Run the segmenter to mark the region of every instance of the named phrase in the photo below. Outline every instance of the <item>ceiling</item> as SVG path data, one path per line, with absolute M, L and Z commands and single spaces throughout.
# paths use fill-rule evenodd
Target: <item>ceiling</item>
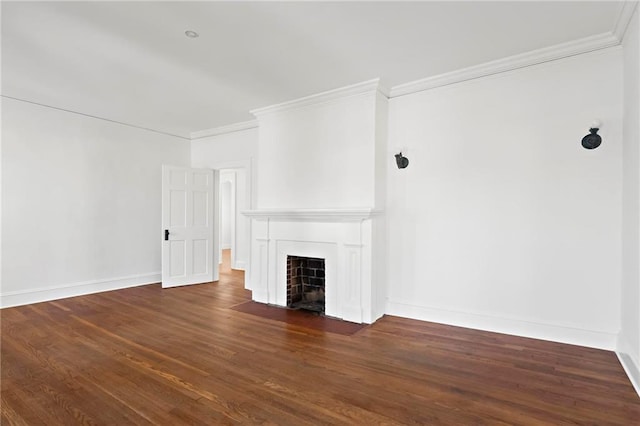
M 249 110 L 380 77 L 388 87 L 533 50 L 613 30 L 621 9 L 621 2 L 473 2 L 40 2 L 2 2 L 2 95 L 185 137 L 192 132 L 253 119 Z M 194 39 L 185 37 L 185 30 L 196 30 L 201 36 Z

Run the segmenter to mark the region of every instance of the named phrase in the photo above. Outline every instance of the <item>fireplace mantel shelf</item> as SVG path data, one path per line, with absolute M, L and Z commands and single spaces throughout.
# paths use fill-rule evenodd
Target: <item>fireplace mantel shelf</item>
M 264 209 L 243 211 L 242 214 L 248 217 L 259 220 L 296 221 L 328 221 L 332 222 L 353 221 L 359 221 L 368 219 L 382 214 L 381 210 L 364 208 L 360 209 Z

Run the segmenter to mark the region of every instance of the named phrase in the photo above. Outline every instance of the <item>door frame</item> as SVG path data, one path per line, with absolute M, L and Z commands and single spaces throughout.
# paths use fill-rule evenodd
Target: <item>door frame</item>
M 219 190 L 219 172 L 226 169 L 243 169 L 245 174 L 245 190 L 246 210 L 252 210 L 256 204 L 257 200 L 257 195 L 253 189 L 257 187 L 255 180 L 256 176 L 253 169 L 255 161 L 252 157 L 246 159 L 222 162 L 206 162 L 202 163 L 202 167 L 212 169 L 216 174 L 216 179 L 218 179 L 218 186 L 216 198 L 217 205 L 216 210 L 217 214 L 220 215 Z M 251 255 L 250 243 L 251 233 L 251 221 L 247 218 L 245 231 L 246 235 L 244 242 L 247 248 L 246 259 L 246 264 L 242 265 L 244 268 L 236 268 L 245 270 L 244 279 L 244 288 L 250 290 L 249 284 L 251 281 L 249 278 L 250 273 Z M 238 228 L 238 224 L 236 221 L 235 228 L 236 233 Z M 236 204 L 236 213 L 243 213 L 238 210 Z M 234 248 L 237 240 L 234 235 Z M 240 267 L 237 263 L 231 267 Z
M 220 199 L 220 207 L 219 205 L 220 212 L 219 216 L 222 225 L 222 210 L 224 207 L 222 200 L 222 187 L 224 183 L 229 182 L 231 191 L 229 201 L 230 205 L 230 216 L 229 221 L 231 236 L 230 240 L 231 260 L 231 267 L 236 266 L 236 217 L 237 211 L 236 190 L 236 172 L 237 168 L 232 169 L 220 169 L 219 172 Z M 223 229 L 221 225 L 220 228 L 220 236 L 222 236 Z M 219 253 L 223 250 L 222 244 L 220 244 Z M 226 174 L 230 175 L 230 179 L 226 180 Z M 222 263 L 222 257 L 218 260 Z

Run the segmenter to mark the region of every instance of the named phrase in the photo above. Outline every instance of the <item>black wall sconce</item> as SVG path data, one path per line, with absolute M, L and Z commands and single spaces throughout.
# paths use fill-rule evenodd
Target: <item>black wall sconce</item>
M 602 137 L 596 133 L 599 131 L 600 125 L 599 121 L 595 120 L 592 124 L 591 128 L 589 130 L 589 134 L 583 137 L 581 142 L 583 147 L 590 150 L 599 147 L 602 141 Z
M 400 169 L 403 169 L 407 167 L 409 163 L 409 162 L 408 158 L 404 157 L 402 154 L 402 152 L 395 154 L 395 155 L 397 167 Z

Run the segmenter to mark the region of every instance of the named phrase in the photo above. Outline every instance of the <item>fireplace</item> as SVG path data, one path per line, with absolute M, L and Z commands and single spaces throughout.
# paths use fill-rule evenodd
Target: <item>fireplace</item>
M 383 315 L 386 300 L 382 279 L 386 274 L 384 270 L 384 244 L 372 244 L 375 238 L 384 235 L 384 223 L 375 211 L 368 209 L 332 210 L 265 210 L 245 211 L 244 214 L 251 218 L 251 256 L 248 274 L 248 285 L 254 301 L 285 307 L 302 300 L 303 281 L 300 277 L 290 276 L 288 272 L 293 271 L 300 276 L 305 274 L 303 265 L 295 265 L 302 256 L 307 258 L 307 269 L 313 269 L 313 274 L 309 271 L 305 272 L 312 288 L 306 287 L 315 303 L 324 300 L 324 310 L 316 309 L 327 316 L 357 323 L 372 323 Z M 317 262 L 323 261 L 324 267 L 317 266 Z M 320 285 L 319 278 L 324 278 L 324 284 Z
M 295 256 L 287 255 L 287 307 L 295 309 L 301 309 L 324 314 L 325 310 L 325 260 L 321 258 Z

